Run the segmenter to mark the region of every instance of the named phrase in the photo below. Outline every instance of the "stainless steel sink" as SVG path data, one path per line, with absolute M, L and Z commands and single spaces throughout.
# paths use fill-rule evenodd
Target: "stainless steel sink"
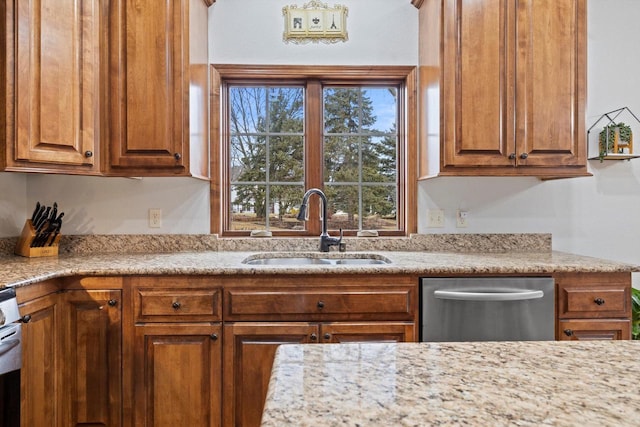
M 332 256 L 317 256 L 320 254 L 314 253 L 303 255 L 297 253 L 293 254 L 281 253 L 264 253 L 247 257 L 241 262 L 248 265 L 283 266 L 327 265 L 365 265 L 388 264 L 392 261 L 382 256 L 373 254 L 332 254 Z
M 246 259 L 242 262 L 249 265 L 313 265 L 332 264 L 329 260 L 318 258 L 296 257 L 279 257 L 277 258 L 262 258 Z

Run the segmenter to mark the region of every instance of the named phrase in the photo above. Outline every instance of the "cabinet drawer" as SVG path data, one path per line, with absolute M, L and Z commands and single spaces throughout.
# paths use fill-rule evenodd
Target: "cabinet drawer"
M 138 289 L 135 298 L 135 305 L 136 321 L 148 322 L 216 321 L 221 321 L 221 293 L 219 289 L 182 289 L 178 290 L 162 289 Z
M 617 317 L 629 317 L 631 313 L 630 310 L 630 291 L 629 286 L 622 284 L 611 284 L 606 286 L 596 285 L 559 285 L 558 290 L 558 318 L 594 318 Z
M 305 291 L 287 289 L 262 291 L 258 290 L 226 290 L 225 311 L 225 320 L 253 320 L 270 319 L 293 320 L 302 318 L 311 320 L 326 319 L 387 319 L 411 320 L 414 316 L 412 309 L 414 302 L 412 288 L 390 288 L 371 290 L 366 289 L 330 290 L 317 289 Z
M 627 320 L 600 319 L 598 320 L 562 320 L 558 321 L 557 340 L 629 340 L 631 337 L 631 322 Z

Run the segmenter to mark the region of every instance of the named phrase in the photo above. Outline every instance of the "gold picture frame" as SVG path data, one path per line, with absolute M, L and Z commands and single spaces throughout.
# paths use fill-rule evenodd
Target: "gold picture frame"
M 341 5 L 335 5 L 330 7 L 325 4 L 318 1 L 311 1 L 305 4 L 301 8 L 296 5 L 286 6 L 282 9 L 285 23 L 285 29 L 283 35 L 283 40 L 287 43 L 291 42 L 301 44 L 312 42 L 334 43 L 348 40 L 347 25 L 348 8 Z

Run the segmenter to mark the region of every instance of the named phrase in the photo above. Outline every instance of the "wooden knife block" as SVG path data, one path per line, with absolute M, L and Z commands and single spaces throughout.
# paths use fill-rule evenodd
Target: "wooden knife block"
M 35 247 L 31 247 L 31 244 L 36 236 L 36 231 L 30 219 L 27 219 L 17 243 L 14 253 L 21 256 L 28 257 L 36 257 L 57 256 L 59 249 L 59 242 L 62 234 L 58 234 L 54 240 L 51 246 Z

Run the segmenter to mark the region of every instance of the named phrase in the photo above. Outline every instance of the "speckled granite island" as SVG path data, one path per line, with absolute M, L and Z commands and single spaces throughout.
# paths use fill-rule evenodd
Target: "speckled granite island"
M 640 342 L 515 342 L 360 344 L 321 345 L 283 345 L 277 350 L 261 426 L 418 426 L 439 425 L 504 426 L 508 425 L 531 426 L 638 426 L 640 421 Z

